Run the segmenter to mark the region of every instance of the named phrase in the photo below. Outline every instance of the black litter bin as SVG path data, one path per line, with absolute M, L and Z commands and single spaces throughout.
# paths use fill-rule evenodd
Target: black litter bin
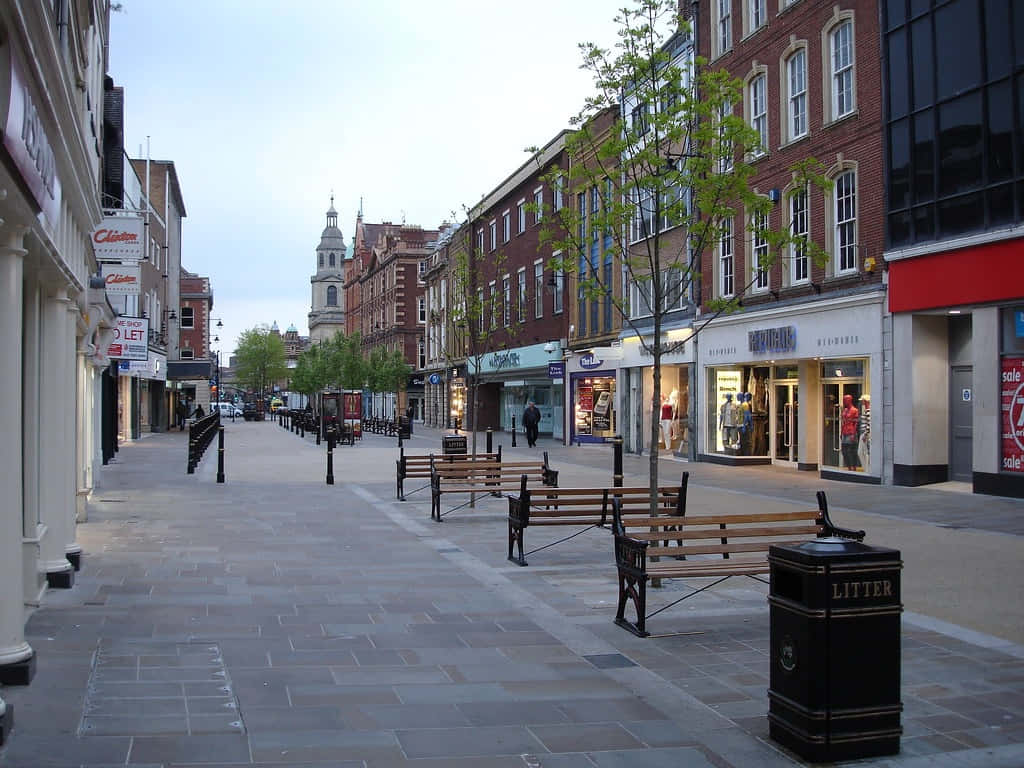
M 811 762 L 835 761 L 899 753 L 902 703 L 900 699 L 901 643 L 900 551 L 829 536 L 800 544 L 771 546 L 769 556 L 771 583 L 769 594 L 771 661 L 768 720 L 772 738 Z
M 457 434 L 446 434 L 442 436 L 442 453 L 446 455 L 468 454 L 466 435 Z

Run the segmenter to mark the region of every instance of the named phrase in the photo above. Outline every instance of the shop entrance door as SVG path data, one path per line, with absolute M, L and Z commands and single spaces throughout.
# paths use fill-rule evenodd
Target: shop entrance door
M 823 384 L 823 421 L 822 466 L 827 468 L 863 471 L 867 469 L 862 464 L 859 447 L 860 430 L 862 426 L 859 412 L 863 405 L 861 401 L 863 386 L 861 379 L 838 380 L 830 379 Z M 858 408 L 858 423 L 852 446 L 848 445 L 844 454 L 842 441 L 841 426 L 844 398 L 847 394 L 853 398 L 853 405 Z
M 773 416 L 773 461 L 778 464 L 795 465 L 798 458 L 798 426 L 799 422 L 798 401 L 798 392 L 799 388 L 797 382 L 776 382 L 773 389 L 774 393 Z

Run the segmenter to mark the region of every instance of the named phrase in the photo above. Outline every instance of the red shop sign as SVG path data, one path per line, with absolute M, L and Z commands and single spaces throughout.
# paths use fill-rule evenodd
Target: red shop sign
M 1003 471 L 1024 472 L 1024 358 L 1003 358 L 1001 377 L 1001 419 L 1002 467 Z

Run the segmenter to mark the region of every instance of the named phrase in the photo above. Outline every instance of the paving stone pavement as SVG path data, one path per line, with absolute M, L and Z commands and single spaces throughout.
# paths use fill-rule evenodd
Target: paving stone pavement
M 299 766 L 463 768 L 660 768 L 664 766 L 793 766 L 802 762 L 770 741 L 767 734 L 768 616 L 765 586 L 736 578 L 652 619 L 653 638 L 639 639 L 612 625 L 617 584 L 608 532 L 595 529 L 530 555 L 528 568 L 506 561 L 506 501 L 489 497 L 434 524 L 425 491 L 394 501 L 395 440 L 372 435 L 335 453 L 336 486 L 325 485 L 325 450 L 271 423 L 227 423 L 227 483 L 215 484 L 216 451 L 211 449 L 194 476 L 184 474 L 185 435 L 158 434 L 122 447 L 78 530 L 85 562 L 72 591 L 50 591 L 27 625 L 27 638 L 38 653 L 38 672 L 30 687 L 0 689 L 14 709 L 14 729 L 0 756 L 4 768 L 47 766 Z M 1009 590 L 1021 580 L 1021 502 L 915 489 L 856 487 L 767 470 L 750 473 L 665 460 L 662 476 L 691 471 L 691 502 L 713 510 L 747 502 L 774 509 L 809 503 L 813 487 L 826 487 L 840 524 L 867 527 L 877 543 L 905 542 L 902 692 L 904 735 L 899 756 L 855 763 L 882 766 L 1024 766 L 1024 649 L 1018 643 L 1019 590 L 1005 623 L 989 623 L 991 594 L 968 600 L 974 585 L 950 551 L 991 553 L 979 567 L 1001 568 Z M 563 485 L 608 481 L 608 451 L 565 447 L 542 439 Z M 704 581 L 668 581 L 650 600 L 662 606 Z M 418 427 L 408 448 L 419 453 L 440 446 L 439 432 Z M 949 587 L 933 604 L 917 583 L 936 584 L 942 571 L 954 570 Z M 562 536 L 529 531 L 530 548 L 547 545 Z M 919 539 L 939 550 L 936 564 L 913 548 Z M 643 471 L 647 457 L 628 457 L 626 473 Z M 505 436 L 498 436 L 508 454 L 528 454 Z M 982 603 L 976 614 L 962 604 Z

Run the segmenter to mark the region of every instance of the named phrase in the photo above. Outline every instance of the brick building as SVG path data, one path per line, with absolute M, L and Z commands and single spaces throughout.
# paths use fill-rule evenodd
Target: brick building
M 771 269 L 759 270 L 757 258 L 769 246 L 751 234 L 748 214 L 739 208 L 717 243 L 703 254 L 703 310 L 714 297 L 741 297 L 742 311 L 711 320 L 700 334 L 698 449 L 703 459 L 731 464 L 776 463 L 838 479 L 879 482 L 892 457 L 880 438 L 882 399 L 884 289 L 880 267 L 883 250 L 883 181 L 878 10 L 875 0 L 810 1 L 778 0 L 715 0 L 700 6 L 696 21 L 698 53 L 742 82 L 743 101 L 732 106 L 761 136 L 761 150 L 753 157 L 755 190 L 774 202 L 767 224 L 814 241 L 829 254 L 825 266 L 815 265 L 802 247 L 789 248 Z M 832 188 L 796 187 L 792 166 L 807 157 L 819 160 Z
M 210 379 L 214 376 L 216 366 L 210 344 L 211 336 L 210 317 L 213 307 L 213 295 L 209 278 L 192 273 L 182 268 L 179 288 L 180 306 L 178 314 L 179 332 L 179 394 L 187 401 L 192 409 L 201 404 L 206 413 L 210 413 Z

